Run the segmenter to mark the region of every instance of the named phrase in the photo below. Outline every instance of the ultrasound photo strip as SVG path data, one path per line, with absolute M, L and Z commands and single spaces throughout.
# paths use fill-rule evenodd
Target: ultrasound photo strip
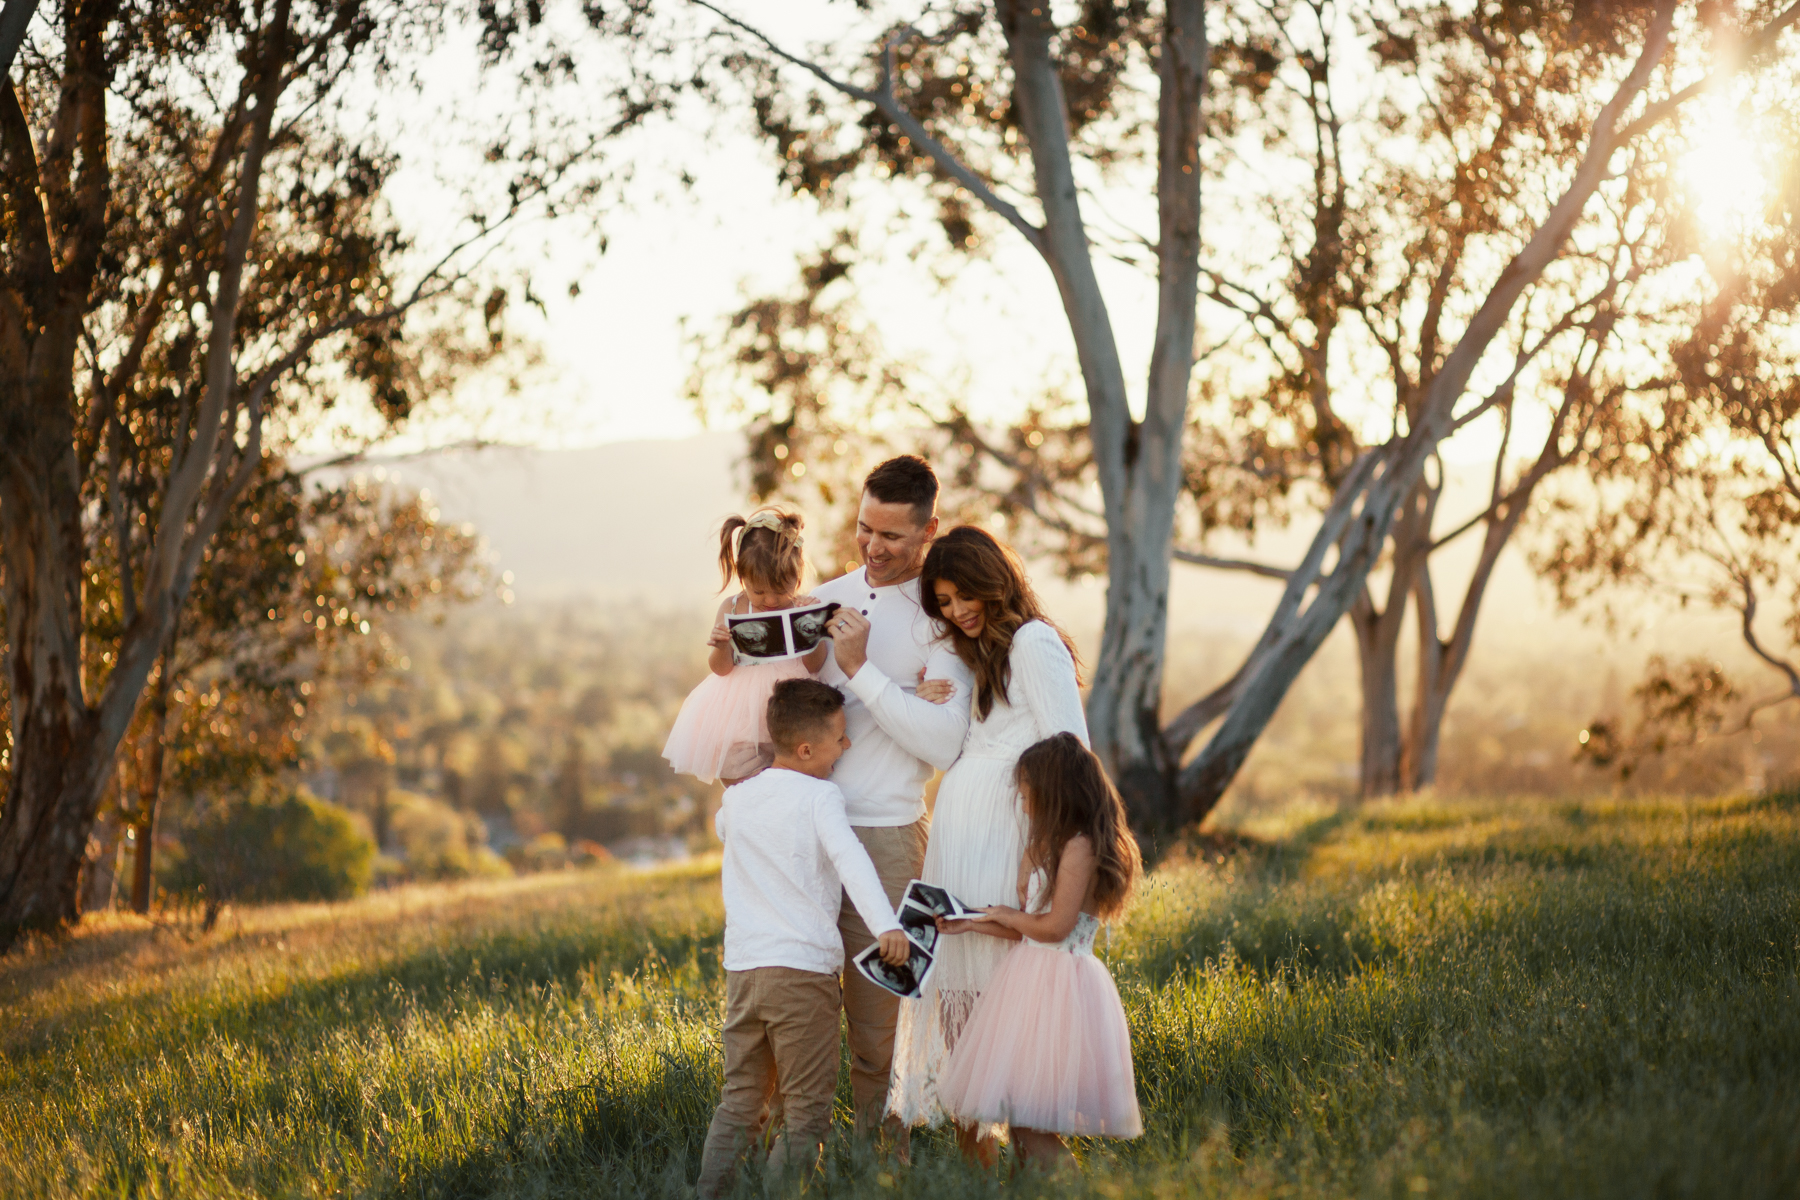
M 913 879 L 908 884 L 902 899 L 902 905 L 910 904 L 936 915 L 956 919 L 972 919 L 981 916 L 980 910 L 969 907 L 943 888 L 928 884 L 919 879 Z
M 920 996 L 935 964 L 934 957 L 909 938 L 910 953 L 907 962 L 897 966 L 890 966 L 879 957 L 879 943 L 872 944 L 854 957 L 853 964 L 856 970 L 876 985 L 903 999 L 914 999 Z
M 747 614 L 728 614 L 726 619 L 737 658 L 742 661 L 777 661 L 803 655 L 812 651 L 827 637 L 827 625 L 831 615 L 839 606 L 835 601 L 803 607 Z
M 939 933 L 936 923 L 938 915 L 921 906 L 904 901 L 896 915 L 908 938 L 927 952 L 935 954 Z

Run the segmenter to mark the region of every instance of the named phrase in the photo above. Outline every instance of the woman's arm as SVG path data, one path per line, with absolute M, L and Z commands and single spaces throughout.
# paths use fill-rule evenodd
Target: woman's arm
M 1056 888 L 1049 912 L 1029 915 L 1011 907 L 997 906 L 984 909 L 984 917 L 1014 931 L 1021 936 L 1040 942 L 1057 942 L 1068 936 L 1075 927 L 1095 874 L 1096 858 L 1091 841 L 1084 835 L 1077 835 L 1065 845 L 1057 874 Z
M 1010 660 L 1014 680 L 1026 707 L 1031 713 L 1041 739 L 1061 732 L 1073 733 L 1087 746 L 1089 737 L 1073 658 L 1055 631 L 1047 624 L 1035 621 L 1022 626 L 1015 634 Z
M 712 674 L 722 676 L 730 674 L 734 667 L 731 641 L 725 617 L 727 611 L 735 602 L 735 596 L 722 602 L 716 614 L 713 628 L 707 644 L 712 648 L 707 661 Z

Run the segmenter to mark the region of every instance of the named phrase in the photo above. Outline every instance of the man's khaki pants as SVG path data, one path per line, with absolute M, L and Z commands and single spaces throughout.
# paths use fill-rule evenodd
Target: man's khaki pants
M 778 1097 L 786 1121 L 768 1156 L 771 1172 L 789 1168 L 809 1169 L 816 1164 L 829 1127 L 839 1065 L 838 1016 L 840 1001 L 838 982 L 832 975 L 782 967 L 766 967 L 727 973 L 726 1016 L 723 1031 L 725 1075 L 721 1098 L 706 1138 L 697 1190 L 702 1197 L 718 1197 L 728 1190 L 739 1156 L 762 1136 L 770 1102 Z
M 851 1062 L 851 1085 L 858 1134 L 867 1135 L 881 1124 L 889 1087 L 899 1005 L 898 998 L 864 978 L 853 966 L 853 957 L 876 940 L 846 893 L 841 902 L 839 926 L 844 945 L 843 1004 Z M 930 818 L 922 818 L 913 824 L 891 827 L 854 827 L 854 832 L 867 850 L 891 903 L 897 908 L 909 881 L 918 877 L 923 865 Z M 904 1147 L 907 1131 L 895 1123 L 893 1129 Z

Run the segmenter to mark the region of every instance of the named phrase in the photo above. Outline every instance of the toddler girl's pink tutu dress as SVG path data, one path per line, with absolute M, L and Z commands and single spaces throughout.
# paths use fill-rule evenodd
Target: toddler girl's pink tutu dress
M 687 696 L 673 725 L 662 754 L 674 770 L 709 783 L 717 779 L 737 780 L 752 775 L 774 761 L 765 712 L 775 684 L 785 679 L 812 677 L 800 657 L 771 661 L 742 660 L 734 653 L 734 669 L 724 676 L 711 673 Z
M 1057 1134 L 1130 1138 L 1142 1134 L 1127 1022 L 1114 981 L 1092 950 L 1100 925 L 1093 915 L 1082 913 L 1073 931 L 1059 943 L 1040 943 L 1025 938 L 1007 954 L 988 983 L 950 1053 L 938 1088 L 941 1107 L 966 1124 L 1004 1123 Z

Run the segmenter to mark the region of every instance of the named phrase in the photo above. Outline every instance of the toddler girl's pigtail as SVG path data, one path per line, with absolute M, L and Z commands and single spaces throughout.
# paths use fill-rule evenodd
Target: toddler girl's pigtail
M 742 516 L 734 515 L 726 519 L 721 529 L 720 540 L 719 563 L 723 578 L 721 592 L 739 575 L 734 534 L 748 524 Z

